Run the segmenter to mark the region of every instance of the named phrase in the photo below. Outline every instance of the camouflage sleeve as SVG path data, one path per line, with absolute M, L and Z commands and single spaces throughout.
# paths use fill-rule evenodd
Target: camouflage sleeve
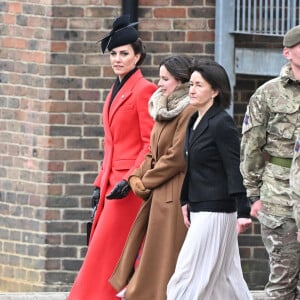
M 262 149 L 266 142 L 268 112 L 264 92 L 258 89 L 250 99 L 244 118 L 242 129 L 241 152 L 241 161 L 240 168 L 243 178 L 244 185 L 247 190 L 247 195 L 248 197 L 260 195 L 260 189 L 265 162 Z

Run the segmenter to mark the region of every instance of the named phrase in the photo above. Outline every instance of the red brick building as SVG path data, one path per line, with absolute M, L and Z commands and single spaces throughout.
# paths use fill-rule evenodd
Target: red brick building
M 114 79 L 107 55 L 100 54 L 98 42 L 110 29 L 113 19 L 122 12 L 122 0 L 8 0 L 0 3 L 0 220 L 0 291 L 68 291 L 76 275 L 86 251 L 85 224 L 90 216 L 92 185 L 102 158 L 102 140 L 101 113 L 105 96 Z M 158 64 L 163 57 L 172 53 L 184 53 L 199 57 L 215 58 L 215 0 L 139 0 L 137 11 L 139 33 L 146 44 L 148 55 L 142 70 L 145 76 L 155 81 L 158 75 Z M 245 277 L 251 289 L 261 289 L 267 280 L 268 272 L 268 260 L 260 237 L 259 226 L 255 221 L 251 232 L 240 236 L 240 249 Z M 235 84 L 234 117 L 240 128 L 247 101 L 256 87 L 268 78 L 238 75 Z M 249 38 L 248 42 L 265 47 L 266 40 Z M 246 43 L 247 39 L 237 37 L 236 44 Z

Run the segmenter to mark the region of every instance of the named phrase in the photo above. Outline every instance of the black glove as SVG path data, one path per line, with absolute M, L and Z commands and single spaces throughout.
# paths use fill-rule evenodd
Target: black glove
M 93 192 L 91 200 L 92 202 L 92 207 L 93 209 L 96 205 L 97 206 L 100 196 L 100 188 L 98 187 L 96 187 Z
M 96 187 L 93 192 L 91 200 L 92 208 L 93 210 L 92 211 L 91 220 L 93 221 L 94 216 L 96 211 L 100 196 L 100 188 Z
M 127 181 L 123 179 L 124 180 L 122 180 L 116 184 L 110 194 L 105 197 L 108 199 L 121 199 L 127 196 L 130 190 L 130 187 Z
M 100 188 L 96 187 L 93 192 L 91 200 L 92 208 L 91 219 L 86 225 L 88 226 L 86 227 L 87 233 L 87 245 L 89 245 L 90 236 L 94 219 L 96 212 L 100 196 Z

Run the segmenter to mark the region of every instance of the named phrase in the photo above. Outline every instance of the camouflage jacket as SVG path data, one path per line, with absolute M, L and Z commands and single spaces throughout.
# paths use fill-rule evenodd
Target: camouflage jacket
M 282 69 L 279 77 L 273 79 L 260 86 L 251 97 L 244 118 L 242 131 L 241 152 L 241 170 L 248 196 L 256 196 L 261 197 L 261 188 L 264 181 L 264 177 L 276 173 L 274 181 L 269 181 L 271 186 L 281 185 L 281 179 L 286 180 L 289 190 L 289 169 L 269 164 L 270 170 L 266 170 L 266 157 L 271 156 L 283 158 L 292 158 L 295 141 L 295 133 L 300 121 L 299 115 L 300 97 L 300 82 L 295 80 L 291 71 L 289 62 Z M 272 198 L 276 192 L 267 193 L 268 197 Z M 284 205 L 290 206 L 290 202 L 287 198 Z M 287 194 L 286 187 L 284 193 Z

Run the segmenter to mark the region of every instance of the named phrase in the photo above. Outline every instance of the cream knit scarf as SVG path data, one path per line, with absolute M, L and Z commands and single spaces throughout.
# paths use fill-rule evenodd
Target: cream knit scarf
M 157 121 L 169 120 L 174 118 L 180 114 L 183 110 L 189 103 L 188 91 L 189 87 L 188 83 L 178 85 L 172 94 L 167 97 L 163 96 L 159 88 L 151 97 L 148 104 L 149 112 L 152 118 Z

